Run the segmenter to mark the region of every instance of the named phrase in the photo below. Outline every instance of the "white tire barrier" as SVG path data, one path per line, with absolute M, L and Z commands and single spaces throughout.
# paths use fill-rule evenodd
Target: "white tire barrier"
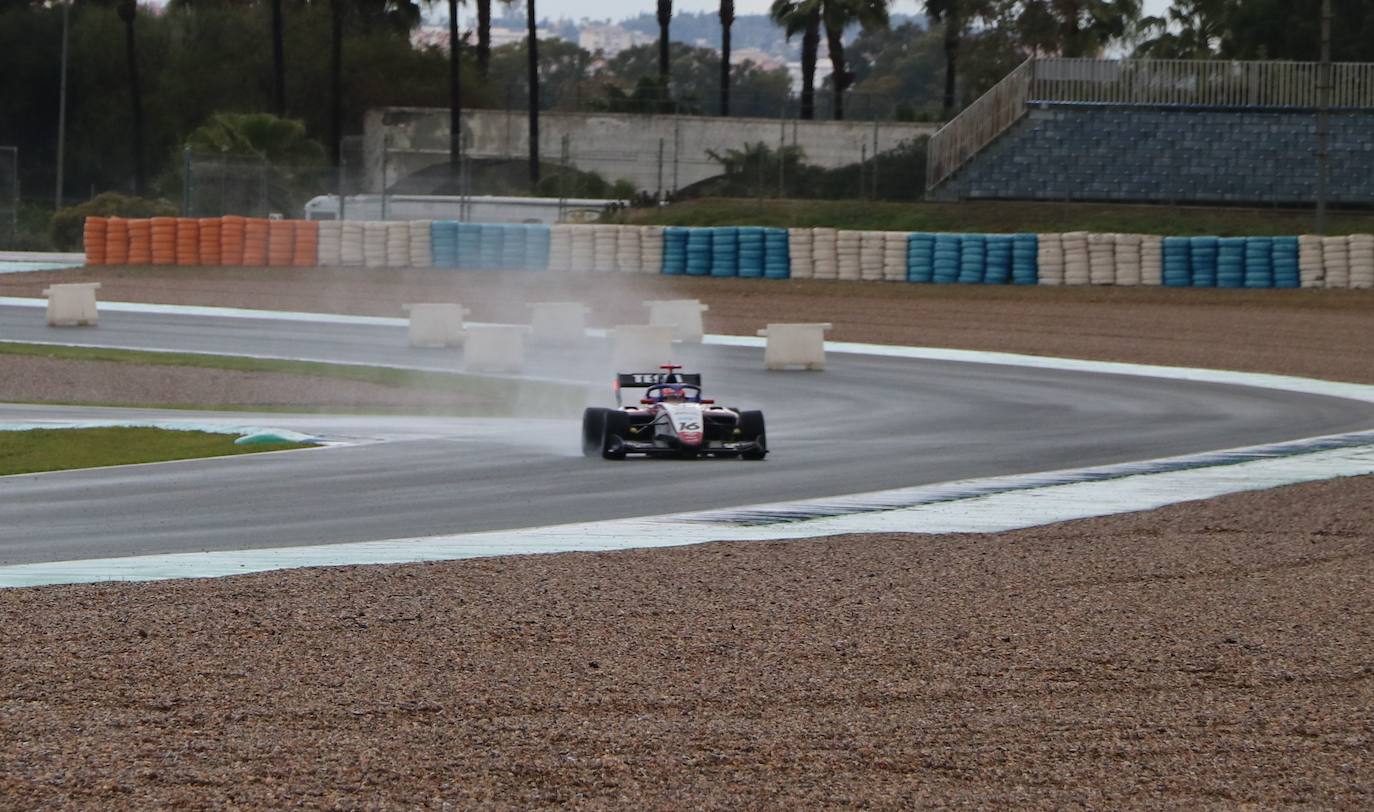
M 343 223 L 339 221 L 321 221 L 319 225 L 317 253 L 318 265 L 326 267 L 335 267 L 343 264 L 342 249 Z
M 356 267 L 364 265 L 364 224 L 360 222 L 354 222 L 344 221 L 341 227 L 341 260 L 343 265 Z
M 523 370 L 525 357 L 524 342 L 529 328 L 523 325 L 499 324 L 468 325 L 464 345 L 464 367 L 468 372 L 515 373 Z
M 1304 288 L 1319 288 L 1325 286 L 1325 272 L 1323 260 L 1323 248 L 1322 237 L 1315 235 L 1299 235 L 1299 263 L 1300 285 Z
M 841 230 L 836 232 L 835 243 L 835 249 L 837 273 L 836 278 L 843 280 L 861 280 L 862 268 L 861 260 L 862 240 L 862 232 Z
M 1140 246 L 1140 260 L 1141 264 L 1140 281 L 1141 285 L 1158 286 L 1163 285 L 1163 265 L 1162 250 L 1163 238 L 1158 235 L 1142 235 Z
M 1141 242 L 1141 236 L 1134 234 L 1116 234 L 1114 244 L 1115 267 L 1114 284 L 1125 286 L 1135 286 L 1141 284 L 1142 273 Z
M 1064 284 L 1065 268 L 1065 261 L 1062 235 L 1058 234 L 1043 233 L 1037 235 L 1037 261 L 1038 283 L 1042 285 L 1057 286 Z
M 550 227 L 549 270 L 554 271 L 569 271 L 572 267 L 572 232 L 574 227 L 566 224 L 555 224 Z
M 1345 236 L 1322 237 L 1323 262 L 1325 277 L 1325 287 L 1332 288 L 1349 288 L 1349 257 L 1348 240 Z
M 908 232 L 884 231 L 884 250 L 882 272 L 882 280 L 892 282 L 899 282 L 906 281 L 907 273 Z
M 546 302 L 529 304 L 532 310 L 531 325 L 531 341 L 540 344 L 567 344 L 582 341 L 586 336 L 586 317 L 591 309 L 579 302 Z
M 1374 235 L 1366 234 L 1349 235 L 1348 242 L 1349 270 L 1348 283 L 1349 287 L 1363 289 L 1374 288 Z
M 801 366 L 808 370 L 823 370 L 825 365 L 824 333 L 833 327 L 830 323 L 769 323 L 766 328 L 757 331 L 758 335 L 767 338 L 765 349 L 765 367 L 770 370 L 780 370 L 792 366 Z
M 814 277 L 813 242 L 813 234 L 811 229 L 803 228 L 790 228 L 788 232 L 788 247 L 790 270 L 790 277 L 796 279 L 808 279 Z
M 838 247 L 838 233 L 835 228 L 812 228 L 813 278 L 830 280 L 839 278 L 839 265 L 837 253 Z
M 709 310 L 709 306 L 702 304 L 697 299 L 683 299 L 681 300 L 664 300 L 643 302 L 650 309 L 649 324 L 655 326 L 667 326 L 672 328 L 672 336 L 675 340 L 700 344 L 704 336 L 704 326 L 701 314 Z
M 595 236 L 594 225 L 574 226 L 571 231 L 571 254 L 570 269 L 575 272 L 589 272 L 593 270 L 595 265 Z
M 423 221 L 411 221 L 407 224 L 408 228 L 409 258 L 411 266 L 421 268 L 429 268 L 434 266 L 433 258 L 431 233 L 432 227 L 432 221 L 425 220 Z
M 663 226 L 643 226 L 640 230 L 640 272 L 658 274 L 662 272 L 664 247 Z
M 859 235 L 859 279 L 866 281 L 881 281 L 883 277 L 883 266 L 885 257 L 886 245 L 885 234 L 880 231 L 861 231 Z
M 387 256 L 387 222 L 364 222 L 363 227 L 363 252 L 364 266 L 370 268 L 381 268 L 386 266 Z
M 1064 270 L 1063 283 L 1067 285 L 1084 285 L 1089 284 L 1091 280 L 1088 236 L 1087 232 L 1067 232 L 1061 235 L 1063 244 L 1064 262 Z
M 672 326 L 644 325 L 624 325 L 615 327 L 610 332 L 612 348 L 611 356 L 613 369 L 617 372 L 636 372 L 656 370 L 659 366 L 673 361 L 672 349 L 673 331 Z
M 47 298 L 46 321 L 49 326 L 96 326 L 98 321 L 97 301 L 95 291 L 100 288 L 101 283 L 74 283 L 52 284 L 41 292 Z
M 1115 234 L 1097 234 L 1088 234 L 1089 282 L 1094 285 L 1110 285 L 1115 283 L 1116 279 L 1115 244 Z
M 467 308 L 455 303 L 418 303 L 404 305 L 404 309 L 409 315 L 409 343 L 411 347 L 441 347 L 456 346 L 464 342 L 464 317 L 469 312 Z
M 615 225 L 596 225 L 589 227 L 593 230 L 593 271 L 614 271 L 616 267 L 617 238 L 619 227 Z
M 387 222 L 386 227 L 386 240 L 385 244 L 386 260 L 386 266 L 393 268 L 405 268 L 411 266 L 410 237 L 410 227 L 408 222 Z
M 641 230 L 638 226 L 623 226 L 618 228 L 616 235 L 615 269 L 621 272 L 639 272 L 642 260 Z

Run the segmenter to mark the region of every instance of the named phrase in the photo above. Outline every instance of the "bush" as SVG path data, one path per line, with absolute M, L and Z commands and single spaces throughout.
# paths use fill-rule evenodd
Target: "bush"
M 92 216 L 115 216 L 127 218 L 146 218 L 156 216 L 177 216 L 178 209 L 168 201 L 127 196 L 108 191 L 84 203 L 62 209 L 55 213 L 50 220 L 49 231 L 54 248 L 62 250 L 73 250 L 82 248 L 85 218 Z

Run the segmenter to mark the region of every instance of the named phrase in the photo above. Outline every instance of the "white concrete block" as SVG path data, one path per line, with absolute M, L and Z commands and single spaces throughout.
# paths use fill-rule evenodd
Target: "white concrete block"
M 616 372 L 633 372 L 656 371 L 661 364 L 672 363 L 673 327 L 668 325 L 623 325 L 612 328 L 610 332 L 612 347 L 612 364 Z
M 100 283 L 66 283 L 49 285 L 42 293 L 48 297 L 47 310 L 47 325 L 52 326 L 96 326 L 98 319 L 95 291 L 100 287 Z
M 453 303 L 420 303 L 404 305 L 405 310 L 409 313 L 409 342 L 411 347 L 443 347 L 461 345 L 464 339 L 464 317 L 470 311 L 461 305 Z
M 531 320 L 532 342 L 542 344 L 560 344 L 582 341 L 586 336 L 586 318 L 591 309 L 578 302 L 546 302 L 529 304 L 533 311 Z
M 676 300 L 647 301 L 644 303 L 650 310 L 649 324 L 653 325 L 673 327 L 673 339 L 687 342 L 700 343 L 704 335 L 704 327 L 701 314 L 709 310 L 709 306 L 695 299 Z
M 829 323 L 769 323 L 765 329 L 758 330 L 758 335 L 766 337 L 765 362 L 766 369 L 777 370 L 792 366 L 801 366 L 809 370 L 822 370 L 825 362 L 824 333 L 833 326 Z
M 468 326 L 464 347 L 465 369 L 470 372 L 519 372 L 523 369 L 525 338 L 530 328 L 524 325 L 486 324 Z

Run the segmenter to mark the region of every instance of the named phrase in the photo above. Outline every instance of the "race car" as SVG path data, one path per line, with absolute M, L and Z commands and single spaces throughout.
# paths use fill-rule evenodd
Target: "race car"
M 733 457 L 748 460 L 763 460 L 767 453 L 764 418 L 761 411 L 748 411 L 715 405 L 714 400 L 702 399 L 701 374 L 681 372 L 681 365 L 663 365 L 658 373 L 618 373 L 614 388 L 618 409 L 591 407 L 584 410 L 582 434 L 584 455 L 614 460 L 624 459 L 628 454 L 684 458 L 704 456 Z M 622 403 L 622 391 L 643 389 L 637 404 Z

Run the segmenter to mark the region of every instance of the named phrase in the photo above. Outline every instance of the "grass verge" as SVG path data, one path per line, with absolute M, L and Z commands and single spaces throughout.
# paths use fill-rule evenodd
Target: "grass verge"
M 1059 232 L 1078 231 L 1172 235 L 1258 236 L 1312 233 L 1315 215 L 1309 210 L 1295 209 L 1030 202 L 991 201 L 944 203 L 895 203 L 891 202 L 763 199 L 701 198 L 658 208 L 632 209 L 618 215 L 620 222 L 661 225 L 706 226 L 834 227 L 844 229 L 971 233 Z M 1337 212 L 1329 216 L 1327 234 L 1374 233 L 1374 212 Z
M 26 431 L 0 431 L 0 476 L 27 473 L 246 454 L 311 447 L 310 443 L 275 443 L 235 445 L 236 435 L 134 427 L 106 427 L 73 429 L 38 429 Z

